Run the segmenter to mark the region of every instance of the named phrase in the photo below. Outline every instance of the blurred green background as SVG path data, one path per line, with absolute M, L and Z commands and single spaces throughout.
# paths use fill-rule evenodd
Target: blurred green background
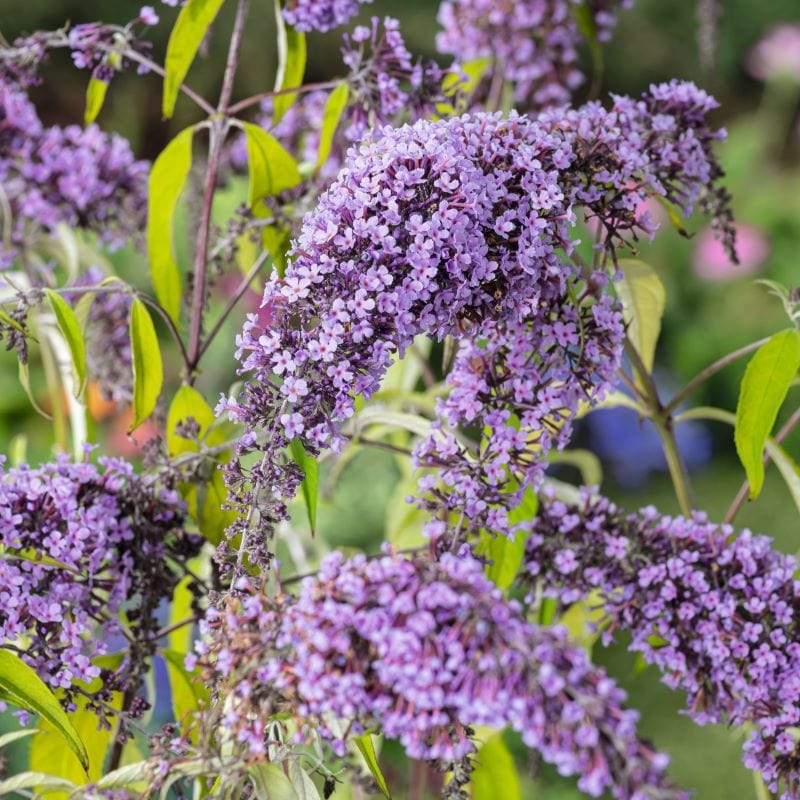
M 666 222 L 652 244 L 640 243 L 639 256 L 655 266 L 667 287 L 668 307 L 657 360 L 664 386 L 675 390 L 716 357 L 787 326 L 778 301 L 752 280 L 762 276 L 790 285 L 800 284 L 800 129 L 798 125 L 799 79 L 761 83 L 748 76 L 743 63 L 748 51 L 773 24 L 800 22 L 799 0 L 724 0 L 719 24 L 717 53 L 712 67 L 702 68 L 697 38 L 696 0 L 638 0 L 634 10 L 623 14 L 612 43 L 605 48 L 605 91 L 639 93 L 651 82 L 675 77 L 694 80 L 721 100 L 716 119 L 729 130 L 729 139 L 719 150 L 738 218 L 765 246 L 750 274 L 744 269 L 708 268 L 713 255 L 699 247 L 706 224 L 698 216 L 687 223 L 695 238 L 683 239 Z M 654 670 L 638 670 L 634 658 L 620 645 L 594 652 L 629 691 L 632 705 L 642 710 L 644 732 L 673 757 L 673 777 L 703 800 L 756 797 L 752 776 L 741 766 L 737 734 L 718 727 L 700 729 L 680 714 L 681 700 L 660 685 Z M 332 545 L 374 548 L 382 538 L 385 510 L 399 476 L 391 457 L 365 452 L 347 467 L 338 490 L 322 505 L 320 533 Z M 194 119 L 192 107 L 181 100 L 175 119 L 165 124 L 160 117 L 160 80 L 154 76 L 138 77 L 132 72 L 115 78 L 99 121 L 104 128 L 125 134 L 141 157 L 153 158 L 176 131 Z M 678 510 L 667 479 L 657 465 L 638 483 L 616 479 L 620 459 L 598 440 L 597 426 L 613 426 L 630 468 L 654 456 L 647 431 L 634 420 L 606 419 L 584 425 L 578 442 L 595 448 L 607 464 L 603 489 L 629 507 L 652 503 L 669 512 Z M 686 454 L 696 467 L 693 477 L 700 503 L 714 519 L 722 517 L 744 476 L 733 451 L 731 429 L 716 425 L 690 431 L 683 441 Z M 0 0 L 0 30 L 8 40 L 23 32 L 100 19 L 123 23 L 135 16 L 141 4 L 127 0 Z M 272 88 L 275 60 L 271 0 L 253 0 L 236 94 L 238 98 Z M 33 96 L 45 122 L 79 122 L 82 116 L 87 75 L 74 69 L 64 53 L 54 56 Z M 796 511 L 779 476 L 770 468 L 762 497 L 742 510 L 738 522 L 774 536 L 781 548 L 794 553 L 800 541 Z M 12 356 L 0 358 L 0 441 L 5 452 L 14 433 L 29 432 L 31 455 L 45 455 L 49 445 L 16 380 Z M 398 16 L 411 52 L 434 55 L 436 3 L 429 0 L 378 0 L 361 13 Z M 209 97 L 217 93 L 230 19 L 226 8 L 206 52 L 190 72 L 189 85 Z M 240 320 L 233 320 L 216 343 L 210 361 L 219 367 L 202 378 L 202 387 L 211 398 L 233 379 L 232 340 Z M 320 80 L 343 73 L 338 51 L 339 33 L 315 36 L 309 51 L 308 81 Z M 733 410 L 744 362 L 736 362 L 691 400 Z M 552 777 L 538 781 L 530 778 L 525 797 L 559 800 L 580 796 Z M 151 32 L 155 56 L 161 59 L 175 10 L 155 2 L 163 23 Z M 120 269 L 132 276 L 142 273 L 142 256 L 130 251 L 115 257 Z M 124 451 L 129 445 L 119 430 L 108 428 L 110 447 Z M 800 393 L 794 388 L 781 420 L 796 407 Z M 800 455 L 800 435 L 786 442 L 790 454 Z

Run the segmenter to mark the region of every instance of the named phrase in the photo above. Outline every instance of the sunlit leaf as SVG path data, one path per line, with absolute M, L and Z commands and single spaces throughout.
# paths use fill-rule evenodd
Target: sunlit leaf
M 765 442 L 773 427 L 779 410 L 800 367 L 800 332 L 792 328 L 776 334 L 756 351 L 748 364 L 741 384 L 735 422 L 734 439 L 738 455 L 744 467 L 750 486 L 750 498 L 755 499 L 760 493 L 764 479 L 763 457 Z
M 87 86 L 86 97 L 86 103 L 84 117 L 84 124 L 87 126 L 94 122 L 102 109 L 108 88 L 108 82 L 91 77 Z
M 133 421 L 129 430 L 132 431 L 151 415 L 155 407 L 163 385 L 163 369 L 159 343 L 151 317 L 145 305 L 137 298 L 131 304 L 130 331 L 133 371 Z
M 84 391 L 86 380 L 86 349 L 81 325 L 75 313 L 69 304 L 58 294 L 47 288 L 46 296 L 57 323 L 60 332 L 67 344 L 72 361 L 74 374 L 74 393 L 76 397 L 80 397 Z
M 44 789 L 59 790 L 68 792 L 78 788 L 72 782 L 46 773 L 26 771 L 0 781 L 0 796 L 4 796 L 21 790 Z
M 69 713 L 69 719 L 85 746 L 90 764 L 86 773 L 74 753 L 63 746 L 63 741 L 54 727 L 46 722 L 42 722 L 42 732 L 31 742 L 28 766 L 35 771 L 46 772 L 80 785 L 99 779 L 103 773 L 104 762 L 115 736 L 114 729 L 99 728 L 97 713 L 87 708 L 87 698 L 76 696 L 77 708 Z M 122 657 L 115 655 L 102 657 L 95 662 L 98 666 L 113 669 L 118 668 Z M 119 710 L 122 704 L 122 692 L 113 692 L 104 700 L 110 707 Z M 50 791 L 46 796 L 51 800 L 64 800 L 68 795 L 59 791 Z M 89 691 L 96 691 L 102 688 L 102 683 L 98 677 L 89 685 Z
M 147 247 L 151 278 L 157 299 L 177 325 L 179 319 L 182 290 L 182 279 L 174 253 L 173 240 L 173 220 L 177 203 L 185 184 L 192 163 L 192 142 L 194 129 L 190 127 L 182 131 L 170 141 L 154 162 L 149 176 L 148 195 Z
M 655 270 L 644 262 L 627 258 L 618 262 L 623 275 L 616 285 L 623 307 L 623 317 L 628 329 L 628 337 L 640 356 L 647 371 L 652 372 L 656 347 L 660 332 L 666 299 L 664 286 Z
M 207 31 L 225 0 L 188 0 L 180 12 L 169 38 L 165 61 L 165 73 L 163 90 L 162 109 L 163 116 L 167 118 L 172 116 L 179 91 Z
M 521 786 L 512 754 L 504 742 L 502 735 L 498 733 L 487 740 L 480 748 L 475 757 L 476 768 L 471 777 L 471 800 L 495 800 L 499 798 L 506 800 L 522 800 Z
M 301 442 L 295 438 L 290 444 L 289 448 L 292 458 L 303 471 L 304 477 L 301 486 L 301 491 L 306 509 L 312 534 L 315 532 L 318 500 L 318 489 L 319 477 L 317 460 L 311 456 L 307 454 Z
M 379 788 L 387 800 L 391 800 L 391 794 L 386 781 L 379 764 L 372 739 L 371 733 L 366 733 L 355 739 L 355 744 L 362 755 Z
M 184 722 L 192 712 L 197 711 L 200 703 L 207 701 L 209 694 L 208 689 L 202 681 L 199 674 L 189 672 L 184 665 L 185 654 L 172 650 L 160 650 L 165 660 L 169 677 L 173 714 L 177 722 Z M 196 742 L 197 736 L 197 731 L 193 729 L 189 732 L 191 741 Z
M 265 249 L 269 252 L 279 276 L 284 277 L 287 264 L 287 251 L 289 247 L 291 238 L 291 233 L 289 229 L 285 227 L 276 225 L 266 226 L 262 231 L 262 243 Z
M 275 0 L 275 15 L 278 34 L 277 38 L 279 63 L 276 75 L 275 91 L 302 86 L 306 63 L 306 38 L 304 34 L 287 25 L 282 13 L 280 0 Z M 273 125 L 277 125 L 298 96 L 295 92 L 274 96 L 273 101 Z
M 88 769 L 89 761 L 85 746 L 66 714 L 51 691 L 38 676 L 35 671 L 17 656 L 6 650 L 0 648 L 0 687 L 13 698 L 15 703 L 31 711 L 39 714 L 43 720 L 51 724 L 78 758 L 83 768 Z
M 335 134 L 349 98 L 349 87 L 346 82 L 342 82 L 333 90 L 327 99 L 324 107 L 318 152 L 315 168 L 316 172 L 324 165 L 330 155 Z
M 26 729 L 11 731 L 0 736 L 0 749 L 10 745 L 17 741 L 38 733 L 40 729 L 34 728 L 26 728 Z
M 302 179 L 294 159 L 276 139 L 259 126 L 244 122 L 239 122 L 245 133 L 248 158 L 249 172 L 248 204 L 252 207 L 256 214 L 263 213 L 263 198 L 274 196 L 299 184 Z

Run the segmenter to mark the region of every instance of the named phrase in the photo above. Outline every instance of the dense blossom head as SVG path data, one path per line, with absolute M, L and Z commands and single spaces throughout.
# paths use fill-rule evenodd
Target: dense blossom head
M 129 326 L 131 296 L 125 292 L 122 283 L 104 285 L 102 290 L 94 294 L 87 318 L 86 335 L 86 351 L 89 374 L 97 383 L 103 396 L 119 403 L 129 403 L 132 398 L 132 361 Z M 107 277 L 101 268 L 92 267 L 81 276 L 78 285 L 96 288 Z M 71 295 L 72 302 L 78 302 L 83 295 Z
M 227 409 L 252 429 L 242 448 L 250 447 L 260 429 L 272 432 L 259 479 L 281 490 L 280 448 L 298 436 L 311 451 L 340 442 L 337 426 L 354 413 L 355 395 L 372 396 L 395 352 L 402 353 L 418 333 L 463 341 L 450 382 L 453 391 L 438 412 L 451 425 L 488 426 L 494 440 L 479 463 L 445 432 L 435 431 L 419 453 L 420 464 L 443 467 L 459 486 L 428 499 L 431 510 L 442 507 L 477 519 L 475 524 L 508 533 L 505 507 L 488 517 L 496 497 L 515 480 L 521 490 L 539 481 L 548 449 L 565 442 L 578 400 L 601 397 L 618 362 L 622 331 L 618 310 L 603 293 L 604 278 L 573 266 L 572 222 L 578 209 L 603 227 L 599 247 L 609 256 L 639 231 L 652 232 L 651 222 L 636 212 L 648 195 L 658 195 L 689 213 L 697 202 L 719 206 L 720 225 L 725 226 L 727 207 L 713 186 L 720 173 L 710 146 L 721 135 L 705 122 L 714 100 L 690 84 L 655 85 L 639 102 L 618 96 L 608 111 L 598 103 L 538 118 L 484 113 L 381 130 L 350 151 L 344 169 L 305 220 L 286 276 L 273 278 L 263 300 L 275 316 L 269 331 L 252 314 L 239 341 L 239 356 L 250 379 L 242 396 Z
M 57 461 L 36 467 L 22 466 L 0 471 L 0 647 L 17 645 L 24 640 L 24 657 L 50 686 L 68 689 L 75 681 L 90 681 L 100 674 L 91 659 L 106 652 L 108 638 L 119 627 L 115 617 L 125 603 L 131 629 L 145 636 L 152 634 L 155 611 L 162 597 L 168 596 L 176 579 L 166 559 L 193 549 L 182 532 L 183 506 L 173 491 L 152 486 L 134 475 L 131 465 L 121 460 L 101 459 L 99 467 L 87 462 L 73 463 L 61 456 Z
M 687 693 L 688 713 L 700 723 L 722 721 L 752 727 L 745 748 L 745 765 L 762 773 L 770 789 L 786 800 L 800 798 L 800 745 L 795 734 L 800 724 L 800 586 L 797 561 L 772 549 L 770 539 L 744 531 L 734 537 L 731 527 L 715 525 L 699 512 L 690 519 L 661 516 L 652 507 L 627 516 L 606 499 L 585 493 L 579 506 L 568 506 L 552 498 L 543 504 L 527 544 L 526 573 L 546 591 L 568 603 L 600 591 L 606 615 L 605 637 L 610 637 L 617 628 L 631 631 L 632 647 L 664 672 L 664 682 Z
M 317 31 L 327 31 L 340 26 L 347 22 L 359 12 L 359 5 L 373 0 L 288 0 L 283 5 L 283 15 L 286 21 L 302 32 Z
M 515 84 L 515 99 L 518 105 L 530 110 L 568 103 L 573 92 L 584 80 L 578 66 L 578 48 L 584 41 L 577 19 L 578 2 L 573 0 L 453 0 L 443 0 L 437 17 L 443 30 L 437 35 L 437 47 L 440 52 L 452 55 L 462 63 L 482 58 L 491 59 L 491 65 L 485 82 L 490 92 L 493 82 L 506 80 Z M 600 41 L 607 41 L 616 23 L 616 9 L 631 7 L 633 0 L 597 0 L 585 4 L 593 19 Z
M 118 247 L 143 228 L 146 212 L 147 163 L 135 160 L 127 141 L 119 136 L 106 134 L 93 124 L 85 129 L 77 125 L 48 127 L 42 125 L 26 95 L 8 82 L 0 81 L 0 181 L 11 215 L 10 242 L 0 245 L 0 266 L 8 266 L 21 248 L 32 243 L 41 232 L 51 233 L 59 223 L 90 230 L 109 246 Z
M 373 561 L 361 556 L 345 562 L 338 553 L 326 558 L 317 577 L 305 581 L 295 601 L 285 597 L 273 603 L 261 595 L 249 595 L 210 615 L 204 626 L 209 637 L 199 646 L 211 678 L 220 680 L 226 697 L 223 726 L 255 755 L 265 752 L 264 723 L 272 712 L 289 711 L 305 726 L 312 726 L 343 752 L 342 730 L 346 739 L 378 726 L 386 736 L 399 740 L 411 757 L 429 760 L 455 760 L 474 749 L 466 728 L 474 724 L 516 729 L 527 746 L 538 751 L 564 775 L 579 775 L 578 788 L 595 797 L 609 789 L 618 798 L 671 798 L 685 796 L 671 787 L 662 774 L 667 761 L 635 737 L 637 714 L 622 707 L 624 693 L 578 649 L 567 643 L 563 630 L 542 630 L 526 622 L 518 605 L 507 600 L 483 575 L 482 566 L 468 557 L 445 556 L 439 563 L 388 555 Z

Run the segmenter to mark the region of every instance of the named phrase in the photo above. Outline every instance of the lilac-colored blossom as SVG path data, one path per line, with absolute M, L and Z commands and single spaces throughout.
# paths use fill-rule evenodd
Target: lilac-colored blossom
M 229 600 L 226 608 L 211 612 L 203 624 L 205 639 L 198 645 L 210 680 L 219 681 L 225 698 L 222 726 L 254 755 L 265 753 L 265 722 L 274 712 L 287 711 L 299 720 L 301 733 L 313 730 L 332 741 L 335 751 L 344 752 L 345 739 L 375 728 L 401 743 L 412 758 L 446 761 L 461 758 L 475 749 L 467 729 L 472 725 L 518 730 L 525 744 L 566 775 L 578 775 L 578 788 L 595 798 L 608 789 L 616 798 L 686 798 L 664 778 L 667 759 L 635 736 L 637 713 L 622 707 L 625 695 L 580 649 L 569 643 L 563 629 L 543 629 L 526 622 L 518 604 L 507 600 L 484 576 L 482 566 L 467 555 L 447 554 L 438 562 L 387 555 L 375 560 L 360 555 L 346 562 L 339 553 L 326 557 L 317 576 L 304 581 L 297 599 L 284 596 L 273 602 L 259 594 Z M 333 721 L 344 734 L 334 734 Z
M 302 32 L 319 31 L 324 32 L 340 26 L 347 22 L 359 12 L 359 4 L 369 2 L 373 0 L 287 0 L 283 5 L 283 15 L 286 22 L 294 26 L 297 30 Z
M 529 579 L 547 594 L 570 604 L 591 594 L 602 599 L 605 612 L 604 637 L 607 641 L 619 628 L 631 632 L 631 647 L 662 671 L 665 684 L 686 693 L 688 712 L 698 723 L 721 722 L 751 727 L 744 748 L 745 765 L 762 773 L 769 789 L 787 800 L 800 798 L 800 745 L 795 734 L 800 724 L 800 586 L 797 561 L 772 549 L 771 539 L 712 523 L 700 512 L 689 518 L 661 516 L 652 506 L 628 516 L 608 500 L 585 490 L 580 504 L 573 507 L 550 497 L 542 504 L 526 546 L 525 569 Z M 566 571 L 558 566 L 569 553 L 576 568 Z
M 800 84 L 800 24 L 782 24 L 770 29 L 751 50 L 745 62 L 747 70 L 752 76 L 762 81 L 774 80 L 784 78 Z
M 183 532 L 183 505 L 174 491 L 156 487 L 136 476 L 130 463 L 115 459 L 100 459 L 100 467 L 86 461 L 73 464 L 66 456 L 34 468 L 24 465 L 5 470 L 0 465 L 0 647 L 15 646 L 24 640 L 23 657 L 50 686 L 67 689 L 77 681 L 90 682 L 101 673 L 91 659 L 106 652 L 108 637 L 120 628 L 115 616 L 127 602 L 127 619 L 135 636 L 151 637 L 156 623 L 154 613 L 162 597 L 168 597 L 177 579 L 166 558 L 191 549 Z
M 438 51 L 454 56 L 460 63 L 490 58 L 491 64 L 484 82 L 490 94 L 498 94 L 497 82 L 508 81 L 514 83 L 515 103 L 529 111 L 568 103 L 574 90 L 582 83 L 584 78 L 578 66 L 578 48 L 584 41 L 578 21 L 578 13 L 584 9 L 593 21 L 599 41 L 608 41 L 615 25 L 617 9 L 631 8 L 634 0 L 596 0 L 584 4 L 576 0 L 444 0 L 439 9 L 438 20 L 442 28 L 436 39 Z
M 738 222 L 735 226 L 736 235 L 738 263 L 734 263 L 719 240 L 711 229 L 704 230 L 697 238 L 692 258 L 692 266 L 696 275 L 705 281 L 712 282 L 730 281 L 756 273 L 761 269 L 769 254 L 769 244 L 763 233 L 756 227 Z
M 123 245 L 129 238 L 143 229 L 146 215 L 147 162 L 135 160 L 127 141 L 120 136 L 105 134 L 95 124 L 85 128 L 76 125 L 47 127 L 41 123 L 26 94 L 5 81 L 0 81 L 0 178 L 6 203 L 11 213 L 9 243 L 0 246 L 0 266 L 8 266 L 22 248 L 29 246 L 43 233 L 52 233 L 60 222 L 97 233 L 101 241 L 113 248 Z

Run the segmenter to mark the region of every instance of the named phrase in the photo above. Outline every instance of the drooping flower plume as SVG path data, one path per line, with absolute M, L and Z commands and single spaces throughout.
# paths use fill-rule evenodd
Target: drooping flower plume
M 302 32 L 319 31 L 324 32 L 345 24 L 359 12 L 359 5 L 373 0 L 288 0 L 283 6 L 283 15 L 286 21 Z
M 345 562 L 339 553 L 326 558 L 317 577 L 304 581 L 297 600 L 284 596 L 273 602 L 259 594 L 229 600 L 229 607 L 211 613 L 205 623 L 206 638 L 199 647 L 209 680 L 217 680 L 226 699 L 223 730 L 256 754 L 265 751 L 265 722 L 273 712 L 286 711 L 299 720 L 301 736 L 312 727 L 342 752 L 346 740 L 378 725 L 386 736 L 399 740 L 411 757 L 432 760 L 458 759 L 475 749 L 466 729 L 473 724 L 519 731 L 525 743 L 566 775 L 577 775 L 579 789 L 595 797 L 608 790 L 617 798 L 685 798 L 664 776 L 667 759 L 635 736 L 637 713 L 623 708 L 624 693 L 557 629 L 540 629 L 526 622 L 517 603 L 510 602 L 484 577 L 481 565 L 466 555 L 447 555 L 439 562 L 388 555 L 372 561 L 361 555 Z
M 609 639 L 618 628 L 631 631 L 631 647 L 662 671 L 665 684 L 686 693 L 688 712 L 698 723 L 715 722 L 752 726 L 744 748 L 746 766 L 763 774 L 769 789 L 787 800 L 800 798 L 800 746 L 795 732 L 800 725 L 800 590 L 795 559 L 774 551 L 769 538 L 711 523 L 701 512 L 689 519 L 661 516 L 652 506 L 629 516 L 609 501 L 586 491 L 579 507 L 551 499 L 543 504 L 526 547 L 526 568 L 529 579 L 568 604 L 599 591 L 605 610 L 604 636 Z

